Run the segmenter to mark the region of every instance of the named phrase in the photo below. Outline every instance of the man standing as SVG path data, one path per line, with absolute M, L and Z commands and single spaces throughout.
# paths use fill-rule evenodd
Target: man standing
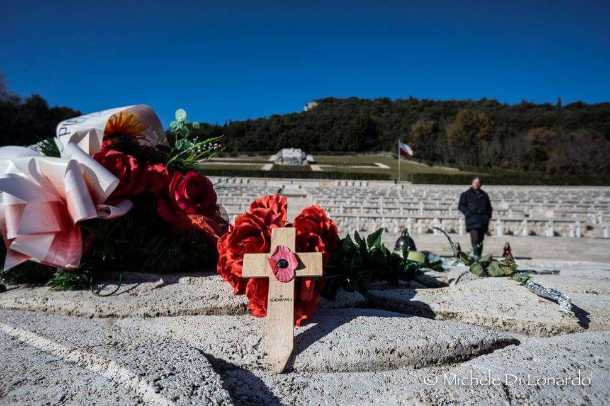
M 473 253 L 477 258 L 481 258 L 483 247 L 483 242 L 485 234 L 488 230 L 489 223 L 492 215 L 492 208 L 489 197 L 481 188 L 481 182 L 479 177 L 475 177 L 472 181 L 471 186 L 468 190 L 462 193 L 460 197 L 458 210 L 465 215 L 466 229 L 470 235 Z

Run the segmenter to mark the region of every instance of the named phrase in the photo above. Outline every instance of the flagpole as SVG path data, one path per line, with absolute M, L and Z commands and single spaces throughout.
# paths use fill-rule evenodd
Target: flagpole
M 400 182 L 400 140 L 398 140 L 397 145 L 397 150 L 398 168 L 398 180 L 397 184 L 401 183 Z

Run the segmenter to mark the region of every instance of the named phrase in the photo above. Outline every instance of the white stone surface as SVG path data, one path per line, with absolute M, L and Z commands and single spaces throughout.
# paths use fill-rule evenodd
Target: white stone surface
M 174 339 L 132 331 L 125 333 L 110 320 L 93 320 L 63 316 L 53 316 L 30 312 L 0 311 L 0 344 L 3 360 L 0 370 L 0 403 L 21 404 L 71 403 L 76 404 L 122 404 L 139 403 L 159 405 L 180 404 L 229 404 L 231 399 L 209 360 L 194 348 Z
M 534 275 L 533 280 L 548 288 L 555 288 L 570 296 L 577 310 L 576 317 L 561 313 L 557 304 L 537 296 L 515 281 L 508 278 L 475 278 L 468 271 L 458 284 L 438 289 L 396 289 L 370 290 L 368 297 L 372 303 L 386 309 L 421 315 L 437 319 L 454 320 L 524 334 L 546 336 L 588 330 L 610 330 L 610 271 L 607 264 L 552 261 L 521 261 L 523 268 L 535 269 L 560 269 L 560 275 Z M 449 272 L 445 281 L 451 282 L 459 272 L 466 272 L 461 270 Z M 431 273 L 443 280 L 443 274 Z
M 296 329 L 294 359 L 289 365 L 290 370 L 305 372 L 340 372 L 371 371 L 452 363 L 466 359 L 510 345 L 518 344 L 518 340 L 509 334 L 495 332 L 487 329 L 455 322 L 444 322 L 379 310 L 365 309 L 346 309 L 342 310 L 321 310 L 307 326 Z M 116 323 L 127 331 L 145 332 L 178 338 L 229 363 L 248 369 L 265 369 L 266 365 L 262 342 L 262 327 L 265 320 L 244 316 L 202 316 L 147 319 L 124 319 Z
M 105 297 L 95 295 L 88 290 L 76 291 L 58 291 L 45 287 L 19 287 L 0 295 L 0 309 L 26 310 L 85 317 L 101 317 L 105 318 L 174 316 L 180 315 L 223 314 L 246 314 L 246 300 L 244 296 L 235 296 L 229 286 L 216 274 L 200 275 L 192 274 L 170 275 L 162 276 L 158 275 L 129 273 L 125 275 L 123 285 L 116 294 Z M 113 289 L 113 284 L 106 289 Z
M 510 346 L 456 365 L 416 369 L 404 368 L 384 371 L 353 373 L 293 373 L 276 376 L 258 372 L 248 375 L 237 369 L 229 369 L 224 372 L 225 383 L 235 399 L 246 400 L 252 403 L 303 405 L 315 404 L 336 405 L 352 405 L 373 404 L 377 405 L 444 404 L 486 405 L 507 404 L 582 404 L 605 405 L 610 398 L 610 353 L 606 350 L 610 344 L 610 334 L 606 332 L 593 332 L 558 336 L 550 338 L 525 340 L 519 346 Z M 260 381 L 271 390 L 253 393 L 247 389 L 251 382 L 255 385 Z

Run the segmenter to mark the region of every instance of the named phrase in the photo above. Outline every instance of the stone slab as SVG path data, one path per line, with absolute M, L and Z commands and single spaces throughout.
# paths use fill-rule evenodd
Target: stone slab
M 125 275 L 124 283 L 118 292 L 110 296 L 101 297 L 88 290 L 70 291 L 59 291 L 44 287 L 10 286 L 8 291 L 0 294 L 0 309 L 11 310 L 24 310 L 82 317 L 116 318 L 135 317 L 150 317 L 192 315 L 240 315 L 247 314 L 247 298 L 243 295 L 236 296 L 225 282 L 216 274 L 201 275 L 185 274 L 162 275 L 129 273 Z M 340 290 L 335 301 L 321 299 L 320 308 L 343 308 L 365 305 L 366 299 L 358 292 L 345 292 Z M 107 287 L 106 292 L 115 288 L 114 284 Z
M 610 354 L 608 350 L 610 342 L 610 332 L 588 332 L 545 338 L 528 339 L 517 346 L 510 346 L 456 365 L 416 369 L 406 368 L 385 371 L 348 373 L 292 373 L 281 375 L 271 375 L 258 371 L 249 375 L 238 369 L 223 371 L 224 383 L 234 399 L 238 399 L 246 404 L 276 404 L 307 405 L 311 404 L 342 405 L 464 404 L 473 405 L 518 404 L 582 404 L 605 405 L 610 398 Z M 254 392 L 249 390 L 251 384 L 265 389 Z
M 246 314 L 246 298 L 242 296 L 235 296 L 229 286 L 217 275 L 193 275 L 185 274 L 161 275 L 129 273 L 125 275 L 123 284 L 117 293 L 104 297 L 95 295 L 90 290 L 70 291 L 58 291 L 45 287 L 19 287 L 0 294 L 0 309 L 25 310 L 86 317 L 110 317 L 114 318 L 131 317 L 148 317 L 186 315 L 231 314 Z M 114 287 L 112 284 L 106 291 Z
M 125 367 L 169 402 L 180 404 L 308 405 L 389 404 L 607 404 L 610 397 L 610 351 L 610 332 L 590 332 L 539 338 L 522 338 L 520 344 L 492 348 L 453 362 L 437 362 L 417 368 L 407 365 L 387 369 L 380 365 L 373 371 L 343 371 L 333 372 L 305 370 L 278 375 L 230 360 L 225 354 L 232 351 L 237 353 L 234 360 L 256 354 L 259 349 L 235 344 L 245 340 L 255 347 L 259 337 L 252 331 L 261 320 L 251 318 L 253 326 L 244 326 L 245 316 L 191 316 L 151 319 L 89 319 L 16 311 L 0 311 L 0 322 L 49 339 L 72 350 L 92 353 Z M 83 403 L 110 404 L 161 403 L 147 402 L 130 388 L 92 373 L 87 369 L 22 342 L 0 330 L 0 348 L 6 362 L 0 370 L 0 404 Z M 377 349 L 383 342 L 367 333 L 379 334 L 394 327 L 384 346 L 406 351 L 406 343 L 422 339 L 430 341 L 429 345 L 414 346 L 414 352 L 430 350 L 440 358 L 459 347 L 445 341 L 442 325 L 461 325 L 453 322 L 428 320 L 368 310 L 369 315 L 350 315 L 348 310 L 336 310 L 349 322 L 335 328 L 342 337 L 335 338 L 331 332 L 315 340 L 331 351 L 338 352 L 344 347 L 346 338 L 354 346 L 353 353 L 340 355 L 354 360 L 353 355 Z M 417 335 L 407 330 L 399 341 L 396 337 L 406 329 L 377 323 L 371 328 L 360 326 L 358 335 L 342 326 L 359 323 L 361 317 L 372 318 L 371 313 L 382 319 L 397 318 L 407 321 L 423 320 L 427 325 L 414 325 Z M 326 349 L 318 347 L 315 352 L 304 349 L 297 357 L 324 357 Z M 216 353 L 207 343 L 212 341 L 216 338 Z M 315 325 L 301 331 L 304 335 Z M 200 346 L 189 340 L 203 342 Z
M 571 334 L 548 338 L 526 340 L 522 345 L 503 349 L 467 362 L 446 372 L 433 387 L 419 391 L 417 399 L 427 402 L 433 402 L 437 399 L 443 399 L 447 402 L 489 404 L 492 398 L 515 404 L 607 404 L 610 397 L 610 351 L 610 332 L 589 332 L 577 334 Z M 440 382 L 445 376 L 450 379 L 456 376 L 464 378 L 464 384 Z
M 570 296 L 577 309 L 577 317 L 566 315 L 560 312 L 557 304 L 537 296 L 509 278 L 474 278 L 469 273 L 456 285 L 438 289 L 381 289 L 371 290 L 367 296 L 371 304 L 385 309 L 439 319 L 459 321 L 529 335 L 546 336 L 587 330 L 610 330 L 610 271 L 606 270 L 607 264 L 593 263 L 530 261 L 521 264 L 524 268 L 537 269 L 560 269 L 560 275 L 534 275 L 532 280 L 542 283 L 545 287 L 558 289 Z M 448 274 L 449 281 L 455 276 L 451 270 Z
M 471 358 L 519 342 L 513 336 L 483 328 L 450 321 L 443 322 L 372 309 L 345 309 L 321 311 L 314 317 L 314 322 L 295 331 L 294 359 L 289 362 L 288 370 L 304 372 L 337 372 L 370 371 L 451 363 Z M 266 358 L 261 344 L 263 320 L 247 316 L 202 316 L 147 319 L 123 319 L 116 323 L 127 331 L 148 332 L 183 340 L 207 353 L 213 354 L 228 364 L 250 370 L 267 369 Z
M 123 403 L 137 404 L 140 400 L 137 395 L 126 388 L 117 385 L 113 382 L 85 369 L 71 363 L 63 362 L 60 357 L 42 352 L 36 348 L 24 345 L 19 341 L 0 333 L 0 352 L 3 358 L 2 367 L 0 371 L 0 404 L 9 405 L 74 404 L 94 404 L 111 406 Z
M 0 370 L 0 399 L 23 399 L 23 403 L 65 403 L 66 399 L 57 402 L 56 396 L 67 396 L 85 404 L 118 402 L 114 404 L 140 403 L 156 404 L 230 404 L 230 395 L 224 390 L 222 381 L 205 354 L 181 341 L 168 337 L 160 337 L 143 332 L 127 334 L 115 325 L 112 319 L 88 319 L 31 312 L 11 311 L 0 311 L 0 344 L 8 351 L 2 355 L 10 360 Z M 50 374 L 39 381 L 33 381 L 29 374 L 30 368 L 38 375 Z M 67 380 L 74 377 L 75 385 L 70 387 Z M 24 371 L 18 361 L 26 362 Z M 49 365 L 40 364 L 49 359 Z

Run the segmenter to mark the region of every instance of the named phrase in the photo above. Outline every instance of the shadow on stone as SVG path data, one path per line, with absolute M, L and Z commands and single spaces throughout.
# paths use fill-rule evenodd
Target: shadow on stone
M 393 299 L 389 297 L 384 297 L 376 295 L 365 294 L 369 306 L 373 308 L 402 313 L 404 314 L 432 319 L 435 319 L 436 314 L 428 304 L 417 300 L 411 300 L 415 295 L 415 289 L 403 289 L 404 294 L 397 299 Z
M 113 297 L 122 294 L 127 293 L 144 283 L 151 283 L 158 282 L 158 284 L 151 289 L 154 290 L 160 289 L 172 285 L 180 283 L 180 279 L 186 277 L 201 277 L 214 275 L 215 272 L 207 270 L 200 273 L 182 273 L 160 274 L 133 272 L 123 272 L 122 280 L 117 277 L 117 272 L 105 272 L 99 275 L 96 281 L 96 285 L 101 286 L 103 290 L 108 286 L 117 285 L 118 289 L 113 293 Z M 128 286 L 126 289 L 121 290 L 121 288 Z
M 353 307 L 349 316 L 339 317 L 333 317 L 332 313 L 316 313 L 313 317 L 312 322 L 317 324 L 295 336 L 295 347 L 285 371 L 290 371 L 294 369 L 294 363 L 297 356 L 305 351 L 308 347 L 317 342 L 341 326 L 349 323 L 356 318 L 360 316 L 370 316 L 373 309 L 365 307 Z M 403 318 L 415 316 L 419 316 L 429 318 L 434 318 L 432 309 L 426 304 L 422 302 L 417 301 L 413 303 L 413 309 L 417 309 L 417 314 L 389 314 L 379 313 L 374 316 L 389 318 Z M 390 306 L 387 307 L 381 306 L 377 309 L 396 313 L 396 310 Z M 408 298 L 412 298 L 415 292 L 410 289 Z
M 12 290 L 18 289 L 18 286 L 15 286 L 7 287 L 4 285 L 0 284 L 0 293 L 8 292 Z
M 219 374 L 222 380 L 222 386 L 229 394 L 234 405 L 265 405 L 278 406 L 282 405 L 279 399 L 274 395 L 263 381 L 253 373 L 232 363 L 222 360 L 200 350 L 197 350 L 208 359 L 215 372 Z
M 572 308 L 574 313 L 578 320 L 578 324 L 584 329 L 588 329 L 590 324 L 590 313 L 580 307 L 576 305 L 572 304 Z

